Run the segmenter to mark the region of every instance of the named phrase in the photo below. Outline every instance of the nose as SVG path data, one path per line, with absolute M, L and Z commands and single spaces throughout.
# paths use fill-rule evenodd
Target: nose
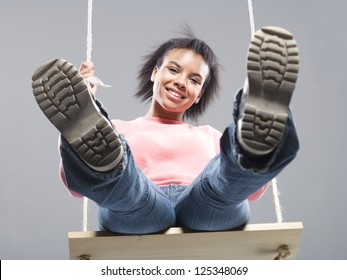
M 175 80 L 175 82 L 174 82 L 177 87 L 182 88 L 186 88 L 186 82 L 184 78 L 184 76 L 183 78 L 180 74 Z

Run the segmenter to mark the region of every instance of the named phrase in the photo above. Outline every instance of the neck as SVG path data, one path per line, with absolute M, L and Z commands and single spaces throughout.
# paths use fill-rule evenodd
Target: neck
M 160 106 L 156 105 L 152 103 L 152 105 L 146 115 L 146 116 L 151 117 L 155 117 L 181 122 L 185 121 L 183 119 L 184 113 L 180 112 L 170 112 L 165 110 L 165 109 Z

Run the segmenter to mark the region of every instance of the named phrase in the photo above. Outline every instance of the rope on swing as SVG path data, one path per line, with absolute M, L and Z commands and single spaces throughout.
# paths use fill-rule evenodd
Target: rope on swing
M 253 7 L 252 0 L 248 0 L 248 8 L 250 24 L 251 33 L 251 37 L 252 39 L 255 33 L 255 23 L 254 18 Z
M 87 62 L 91 62 L 92 44 L 92 18 L 93 4 L 93 0 L 88 0 L 88 8 L 87 27 L 87 43 L 86 60 Z M 87 197 L 83 197 L 83 218 L 82 229 L 84 232 L 88 231 L 88 199 Z
M 93 4 L 93 0 L 88 0 L 88 14 L 87 31 L 87 53 L 86 51 L 87 62 L 91 62 L 92 43 L 92 20 Z
M 277 223 L 282 223 L 283 221 L 282 207 L 281 206 L 279 196 L 280 198 L 280 193 L 278 190 L 277 181 L 277 177 L 273 178 L 271 182 L 273 193 L 274 202 L 275 206 L 276 217 L 277 219 Z

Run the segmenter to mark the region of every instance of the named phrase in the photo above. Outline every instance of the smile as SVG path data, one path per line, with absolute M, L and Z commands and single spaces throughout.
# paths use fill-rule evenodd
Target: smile
M 186 98 L 185 97 L 173 90 L 169 89 L 167 89 L 167 92 L 171 95 L 176 98 L 182 99 Z

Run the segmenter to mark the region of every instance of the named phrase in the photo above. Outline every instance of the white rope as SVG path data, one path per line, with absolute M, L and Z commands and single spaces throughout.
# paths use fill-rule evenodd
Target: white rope
M 86 56 L 87 62 L 91 62 L 92 44 L 92 16 L 93 4 L 93 0 L 88 0 L 88 14 L 87 33 L 87 49 Z M 83 214 L 82 229 L 85 233 L 88 229 L 88 198 L 84 196 L 83 201 Z
M 273 178 L 275 179 L 272 179 L 271 183 L 273 191 L 274 202 L 275 206 L 275 210 L 277 219 L 277 223 L 282 223 L 283 221 L 282 209 L 279 198 L 280 196 L 280 194 L 278 190 L 277 182 L 277 178 Z
M 87 34 L 87 53 L 86 58 L 87 56 L 87 62 L 91 62 L 92 43 L 92 18 L 93 4 L 93 0 L 88 0 L 88 17 Z
M 278 188 L 277 183 L 277 178 L 273 178 L 275 179 L 272 179 L 271 183 L 273 191 L 273 195 L 274 199 L 275 209 L 277 221 L 278 223 L 282 223 L 283 222 L 283 218 L 281 204 L 280 204 Z M 248 6 L 250 25 L 251 32 L 251 36 L 252 40 L 255 33 L 255 23 L 253 9 L 253 5 L 252 0 L 248 0 Z
M 255 33 L 255 23 L 253 11 L 253 7 L 252 0 L 248 0 L 248 6 L 249 16 L 251 32 L 251 37 L 252 39 Z
M 83 216 L 82 225 L 82 229 L 85 233 L 88 229 L 88 199 L 87 197 L 83 197 Z

